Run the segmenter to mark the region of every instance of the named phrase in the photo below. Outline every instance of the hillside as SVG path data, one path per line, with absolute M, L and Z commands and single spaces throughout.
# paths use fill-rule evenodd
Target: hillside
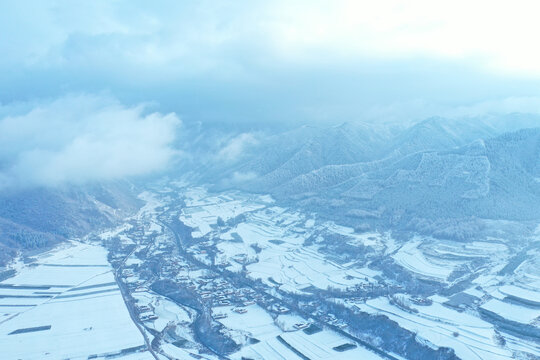
M 17 250 L 25 250 L 45 248 L 73 236 L 81 236 L 99 227 L 110 226 L 115 222 L 138 208 L 138 202 L 131 193 L 126 183 L 113 183 L 91 186 L 66 186 L 60 189 L 41 188 L 37 189 L 28 189 L 7 193 L 0 193 L 0 244 L 1 254 L 9 254 L 0 259 L 2 262 L 10 259 Z

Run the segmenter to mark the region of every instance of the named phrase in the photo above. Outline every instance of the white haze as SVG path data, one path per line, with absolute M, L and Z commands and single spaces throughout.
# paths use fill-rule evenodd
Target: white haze
M 131 176 L 148 174 L 162 169 L 167 166 L 177 153 L 171 146 L 181 122 L 175 114 L 146 113 L 144 106 L 127 107 L 108 97 L 84 95 L 75 96 L 71 95 L 37 105 L 25 113 L 0 118 L 0 188 L 17 186 L 54 185 L 65 183 L 81 183 L 98 180 L 111 180 Z

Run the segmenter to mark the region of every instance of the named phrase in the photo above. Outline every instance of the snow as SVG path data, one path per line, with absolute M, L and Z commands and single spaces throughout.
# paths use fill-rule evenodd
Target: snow
M 125 356 L 114 357 L 114 359 L 129 360 L 154 360 L 154 358 L 150 352 L 146 351 L 142 352 L 140 352 L 124 355 Z
M 416 333 L 418 338 L 440 347 L 446 346 L 455 350 L 457 356 L 463 359 L 494 360 L 510 359 L 512 355 L 509 351 L 499 347 L 493 340 L 495 334 L 493 325 L 467 313 L 461 313 L 448 308 L 435 301 L 432 306 L 412 306 L 420 312 L 414 313 L 405 311 L 396 306 L 391 305 L 387 298 L 369 299 L 365 304 L 359 303 L 355 305 L 360 311 L 377 314 L 382 314 L 397 322 L 402 327 Z M 447 298 L 442 298 L 437 300 L 445 301 Z M 457 338 L 454 333 L 458 334 Z
M 357 359 L 368 360 L 379 360 L 383 358 L 370 351 L 361 347 L 357 347 L 348 351 L 340 352 L 333 350 L 333 347 L 353 342 L 352 341 L 332 331 L 324 330 L 320 332 L 312 335 L 308 335 L 301 331 L 282 333 L 279 336 L 298 351 L 309 358 L 315 360 L 320 360 L 324 359 L 333 360 Z M 258 360 L 276 359 L 291 360 L 301 359 L 298 355 L 277 339 L 277 335 L 269 337 L 257 344 L 244 347 L 238 352 L 232 355 L 231 359 L 251 358 Z M 296 320 L 291 317 L 288 321 Z
M 125 265 L 125 266 L 130 267 L 130 266 L 139 265 L 143 263 L 143 261 L 138 258 L 137 257 L 135 254 L 133 254 L 126 260 Z
M 148 230 L 151 233 L 161 233 L 162 231 L 162 226 L 158 224 L 155 222 L 151 222 L 149 227 Z
M 540 304 L 540 292 L 527 289 L 513 285 L 504 285 L 499 288 L 499 291 L 504 294 L 510 296 L 523 299 L 531 302 Z
M 241 214 L 263 208 L 267 205 L 263 204 L 271 200 L 267 198 L 260 198 L 255 202 L 247 202 L 242 198 L 236 199 L 233 194 L 214 196 L 209 196 L 205 188 L 193 188 L 185 192 L 185 200 L 187 207 L 183 209 L 179 219 L 185 224 L 195 229 L 191 235 L 196 238 L 202 237 L 213 231 L 212 226 L 217 226 L 217 219 L 220 218 L 225 221 L 232 219 Z
M 397 263 L 406 269 L 421 276 L 445 280 L 450 275 L 454 268 L 450 266 L 441 266 L 429 261 L 424 255 L 422 251 L 418 248 L 422 241 L 417 238 L 408 242 L 401 247 L 397 253 L 392 256 Z
M 519 282 L 527 285 L 527 287 L 536 289 L 540 292 L 540 250 L 535 250 L 531 252 L 530 257 L 527 261 L 525 261 L 515 270 L 515 274 L 519 277 Z
M 144 201 L 145 205 L 139 210 L 138 217 L 140 219 L 142 219 L 156 213 L 156 208 L 162 206 L 162 202 L 158 199 L 156 195 L 148 191 L 145 191 L 138 195 L 138 198 Z
M 287 233 L 285 228 L 271 224 L 248 222 L 250 223 L 244 223 L 238 225 L 234 230 L 247 244 L 251 244 L 255 243 L 260 244 L 266 244 L 270 240 L 280 240 L 292 244 L 300 245 L 304 239 L 294 234 Z
M 311 335 L 308 335 L 302 331 L 282 334 L 282 338 L 290 345 L 307 357 L 314 360 L 330 359 L 328 360 L 351 359 L 378 360 L 383 358 L 368 350 L 361 347 L 357 347 L 340 353 L 332 348 L 334 347 L 349 343 L 354 343 L 353 341 L 334 332 L 324 330 Z
M 525 324 L 530 324 L 534 320 L 540 316 L 540 309 L 527 307 L 505 302 L 497 299 L 492 299 L 486 303 L 481 306 L 482 309 L 492 312 L 500 316 L 509 320 Z
M 128 223 L 125 223 L 121 225 L 114 229 L 105 231 L 99 234 L 97 236 L 103 240 L 107 240 L 113 238 L 119 234 L 128 230 L 132 228 L 132 225 Z
M 159 295 L 147 292 L 140 292 L 138 293 L 133 293 L 133 297 L 137 300 L 137 305 L 140 306 L 144 305 L 149 306 L 154 310 L 154 314 L 159 317 L 158 319 L 150 322 L 146 322 L 146 325 L 160 332 L 171 322 L 177 324 L 185 322 L 192 322 L 192 315 L 186 309 L 167 299 Z
M 265 341 L 249 346 L 243 348 L 238 352 L 232 355 L 230 359 L 239 360 L 244 358 L 248 358 L 256 360 L 268 360 L 272 359 L 281 360 L 300 360 L 302 359 L 275 338 L 272 338 Z
M 235 330 L 250 334 L 250 336 L 260 340 L 264 340 L 279 335 L 281 331 L 272 318 L 265 310 L 258 305 L 254 304 L 246 307 L 247 313 L 243 314 L 239 314 L 231 310 L 235 307 L 229 306 L 217 308 L 216 313 L 223 313 L 228 314 L 226 318 L 218 320 L 220 322 L 229 329 Z
M 233 261 L 235 255 L 245 254 L 251 264 L 246 265 L 252 279 L 260 279 L 269 285 L 273 286 L 277 283 L 282 284 L 282 289 L 291 292 L 298 292 L 310 286 L 325 289 L 329 287 L 344 288 L 364 282 L 367 275 L 368 279 L 374 275 L 374 271 L 358 271 L 335 263 L 327 259 L 318 251 L 316 246 L 307 246 L 303 245 L 306 234 L 301 236 L 292 230 L 298 222 L 304 220 L 296 214 L 290 214 L 282 208 L 272 207 L 272 209 L 250 213 L 246 221 L 236 226 L 223 235 L 217 245 L 221 253 L 217 259 L 218 263 L 231 263 L 233 271 L 242 269 Z M 250 244 L 256 244 L 262 251 L 257 255 Z M 281 221 L 287 221 L 288 226 Z M 238 237 L 243 241 L 238 243 Z
M 93 277 L 111 270 L 107 261 L 107 251 L 102 247 L 77 243 L 66 243 L 54 251 L 48 252 L 39 257 L 37 262 L 26 267 L 15 276 L 3 282 L 7 284 L 30 285 L 48 285 L 75 286 L 83 280 L 87 280 Z
M 406 271 L 424 279 L 446 282 L 454 270 L 468 267 L 477 273 L 474 283 L 464 292 L 482 299 L 488 294 L 502 301 L 508 296 L 532 300 L 540 286 L 540 274 L 534 254 L 528 253 L 528 259 L 511 275 L 498 275 L 513 252 L 503 239 L 488 238 L 484 241 L 461 242 L 417 236 L 406 242 L 396 240 L 388 233 L 374 231 L 359 233 L 350 227 L 331 222 L 321 222 L 311 214 L 302 213 L 270 203 L 258 195 L 230 192 L 213 194 L 201 187 L 182 190 L 186 206 L 178 216 L 187 225 L 193 228 L 193 237 L 205 237 L 205 241 L 188 249 L 202 260 L 201 251 L 215 245 L 218 251 L 215 260 L 216 265 L 238 273 L 245 267 L 248 278 L 259 279 L 270 287 L 289 293 L 301 294 L 310 291 L 311 287 L 322 289 L 333 288 L 345 289 L 359 284 L 372 283 L 383 274 L 367 267 L 373 255 L 390 256 Z M 484 320 L 473 309 L 460 312 L 442 305 L 448 298 L 432 296 L 433 304 L 429 306 L 412 306 L 418 313 L 407 311 L 389 303 L 387 298 L 370 299 L 366 303 L 344 300 L 349 306 L 353 303 L 362 311 L 374 314 L 384 314 L 404 328 L 416 333 L 418 341 L 434 348 L 449 347 L 462 359 L 496 360 L 509 359 L 518 345 L 505 347 L 498 344 L 494 325 Z M 214 314 L 225 312 L 229 317 L 219 320 L 233 340 L 244 345 L 241 351 L 232 355 L 232 360 L 244 357 L 256 359 L 295 359 L 299 357 L 279 341 L 277 336 L 281 336 L 311 359 L 379 358 L 361 347 L 338 354 L 331 348 L 351 341 L 326 329 L 319 334 L 308 335 L 301 331 L 295 331 L 294 324 L 307 321 L 296 315 L 281 315 L 274 319 L 263 309 L 253 304 L 245 315 L 233 312 L 231 307 L 217 307 Z M 354 261 L 344 264 L 325 254 L 328 250 L 319 248 L 340 237 L 351 246 L 370 247 L 364 263 Z M 175 311 L 159 310 L 160 319 L 149 326 L 162 330 Z M 218 226 L 218 217 L 226 221 L 243 214 L 236 223 L 229 222 L 223 226 Z M 250 346 L 246 340 L 252 336 L 262 341 Z M 309 245 L 303 244 L 307 238 L 316 239 Z M 481 284 L 481 290 L 475 288 L 476 284 Z M 482 265 L 489 260 L 490 267 Z
M 100 246 L 72 242 L 38 257 L 38 266 L 26 266 L 15 277 L 5 280 L 2 284 L 29 285 L 66 285 L 66 287 L 53 287 L 45 291 L 60 292 L 33 307 L 21 307 L 18 313 L 0 324 L 0 344 L 3 359 L 85 359 L 94 354 L 113 354 L 125 349 L 144 345 L 144 339 L 130 317 L 118 287 L 109 283 L 115 281 L 106 259 L 106 251 Z M 11 335 L 7 334 L 20 329 L 39 327 L 51 325 L 50 330 L 37 331 Z M 148 354 L 141 353 L 124 357 L 131 359 L 148 359 Z M 28 299 L 12 298 L 11 303 L 22 304 Z M 28 295 L 32 295 L 33 289 L 27 289 Z
M 266 203 L 270 204 L 275 202 L 275 200 L 269 195 L 261 195 L 260 197 L 259 195 L 259 200 Z M 540 226 L 539 227 L 540 229 Z
M 207 355 L 203 357 L 196 352 L 192 352 L 187 349 L 179 348 L 171 344 L 165 343 L 160 346 L 169 357 L 166 359 L 170 359 L 171 355 L 175 360 L 182 360 L 205 359 L 213 359 L 216 357 L 211 357 Z
M 464 291 L 464 293 L 466 293 L 470 295 L 474 296 L 478 298 L 482 298 L 485 294 L 485 293 L 475 288 L 470 288 Z
M 517 351 L 526 352 L 533 355 L 533 359 L 540 358 L 540 346 L 538 346 L 538 343 L 528 339 L 513 337 L 515 336 L 505 333 L 504 336 L 506 340 L 507 347 L 513 350 L 513 351 Z
M 294 326 L 297 324 L 304 324 L 308 322 L 303 318 L 297 315 L 287 314 L 283 315 L 280 315 L 277 317 L 276 322 L 280 327 L 283 331 L 295 331 L 298 329 Z
M 368 232 L 359 234 L 355 232 L 353 228 L 344 226 L 338 225 L 333 222 L 328 222 L 323 225 L 327 230 L 335 233 L 349 237 L 351 239 L 347 242 L 352 245 L 357 245 L 370 246 L 374 248 L 382 249 L 383 245 L 388 235 L 383 235 L 377 232 Z
M 258 254 L 259 262 L 247 265 L 249 276 L 254 279 L 261 279 L 268 284 L 272 284 L 270 278 L 281 285 L 285 285 L 300 290 L 313 286 L 322 289 L 327 289 L 328 287 L 345 288 L 365 281 L 365 275 L 355 271 L 346 269 L 342 266 L 326 259 L 312 247 L 306 246 L 299 247 L 289 252 L 279 248 L 283 245 L 272 245 Z

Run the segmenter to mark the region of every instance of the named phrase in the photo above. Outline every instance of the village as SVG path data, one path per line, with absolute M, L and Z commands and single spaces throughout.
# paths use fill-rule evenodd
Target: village
M 468 353 L 470 347 L 479 347 L 501 359 L 505 358 L 512 343 L 505 340 L 498 329 L 509 327 L 496 316 L 495 302 L 500 301 L 477 284 L 466 290 L 449 292 L 449 297 L 430 296 L 435 290 L 443 293 L 463 279 L 443 281 L 436 278 L 426 278 L 427 271 L 418 266 L 431 266 L 427 259 L 417 264 L 411 262 L 415 241 L 400 249 L 390 237 L 371 233 L 364 235 L 333 224 L 317 225 L 298 214 L 285 212 L 263 199 L 247 203 L 245 213 L 234 195 L 200 198 L 200 189 L 191 189 L 175 199 L 171 192 L 154 196 L 150 207 L 116 231 L 99 237 L 109 250 L 109 257 L 133 318 L 144 328 L 155 350 L 164 353 L 186 352 L 210 358 L 224 356 L 241 359 L 265 359 L 265 351 L 277 351 L 291 358 L 349 358 L 358 352 L 366 352 L 366 358 L 399 359 L 399 350 L 392 348 L 392 342 L 376 345 L 365 334 L 384 338 L 386 333 L 400 332 L 411 339 L 407 342 L 408 352 L 425 353 L 443 350 L 446 343 L 456 347 L 462 355 Z M 429 339 L 430 334 L 423 331 L 439 323 L 438 312 L 452 325 L 456 319 L 483 329 L 483 335 L 477 338 L 460 337 L 461 332 L 468 331 L 466 326 L 448 325 L 440 330 L 449 338 L 435 350 L 417 342 L 416 330 Z M 335 340 L 322 357 L 305 355 L 311 347 L 300 351 L 301 343 L 312 340 L 321 333 Z M 339 258 L 335 252 L 324 253 L 312 251 L 314 247 L 338 249 L 360 243 L 358 261 L 351 263 L 349 255 Z M 511 328 L 526 336 L 537 336 L 534 321 L 540 314 L 530 310 L 525 320 L 532 325 Z M 377 254 L 383 254 L 393 250 L 394 262 L 384 259 L 385 273 L 365 265 L 366 261 L 377 262 Z M 317 268 L 304 266 L 309 264 L 319 264 Z M 247 215 L 258 223 L 249 223 Z M 486 336 L 495 339 L 486 343 Z M 426 324 L 418 328 L 417 322 Z

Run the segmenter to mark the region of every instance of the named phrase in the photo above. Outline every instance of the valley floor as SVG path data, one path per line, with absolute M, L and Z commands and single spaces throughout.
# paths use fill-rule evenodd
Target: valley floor
M 325 220 L 314 214 L 280 206 L 270 196 L 231 192 L 215 194 L 204 188 L 169 182 L 157 185 L 139 196 L 147 203 L 137 214 L 116 228 L 69 243 L 35 258 L 33 264 L 16 264 L 17 275 L 0 283 L 0 347 L 9 359 L 75 359 L 108 358 L 135 359 L 424 359 L 466 359 L 491 360 L 540 358 L 540 267 L 538 263 L 538 238 L 530 238 L 517 252 L 505 238 L 490 238 L 466 243 L 411 235 L 408 240 L 398 240 L 389 232 L 374 231 L 364 232 Z

